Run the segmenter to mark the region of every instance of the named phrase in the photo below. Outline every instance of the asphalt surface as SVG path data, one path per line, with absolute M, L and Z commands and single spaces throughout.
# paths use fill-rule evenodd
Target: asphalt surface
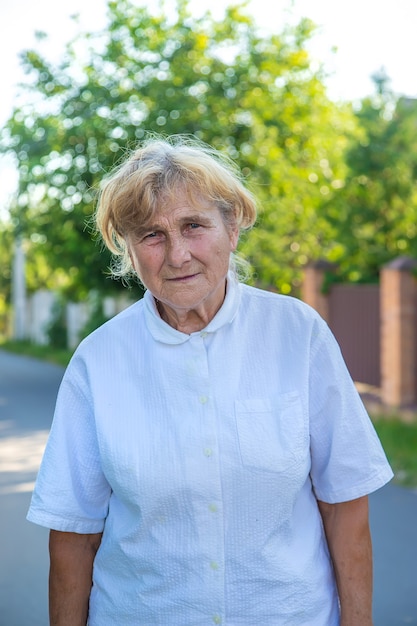
M 62 368 L 0 351 L 0 626 L 47 626 L 48 531 L 25 520 L 31 493 L 50 425 L 57 391 L 63 372 Z M 370 496 L 371 518 L 374 552 L 374 626 L 390 626 L 417 625 L 417 493 L 394 485 L 390 484 Z
M 63 372 L 62 368 L 31 359 L 0 352 L 0 626 L 47 626 L 48 531 L 26 521 L 26 515 L 34 482 L 50 425 L 57 391 Z

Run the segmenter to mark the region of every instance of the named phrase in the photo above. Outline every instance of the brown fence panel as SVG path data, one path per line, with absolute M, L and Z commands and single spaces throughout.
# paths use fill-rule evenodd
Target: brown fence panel
M 379 285 L 333 285 L 329 297 L 329 324 L 339 344 L 352 377 L 355 381 L 379 387 L 380 383 L 380 318 Z

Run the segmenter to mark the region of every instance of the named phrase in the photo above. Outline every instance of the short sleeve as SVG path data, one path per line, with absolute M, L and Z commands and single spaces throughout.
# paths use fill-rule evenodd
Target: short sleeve
M 53 421 L 35 487 L 27 519 L 32 522 L 56 530 L 81 533 L 94 533 L 103 531 L 111 489 L 102 471 L 94 417 L 94 408 L 89 389 L 87 371 L 81 358 L 74 356 L 66 371 L 58 393 Z
M 372 423 L 357 391 L 344 361 L 339 347 L 330 330 L 323 320 L 319 319 L 315 323 L 315 331 L 312 338 L 309 390 L 310 435 L 311 455 L 311 477 L 316 497 L 324 502 L 333 503 L 351 500 L 368 494 L 384 485 L 392 478 L 393 474 Z

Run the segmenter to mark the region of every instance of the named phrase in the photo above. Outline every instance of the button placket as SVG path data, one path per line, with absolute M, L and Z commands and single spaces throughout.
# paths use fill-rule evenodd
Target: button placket
M 203 332 L 193 338 L 195 351 L 194 355 L 195 369 L 190 381 L 193 385 L 198 408 L 201 442 L 200 452 L 202 479 L 201 487 L 205 497 L 198 506 L 198 513 L 205 530 L 205 545 L 202 546 L 204 554 L 204 577 L 210 590 L 210 599 L 207 605 L 208 613 L 214 624 L 221 624 L 224 604 L 224 539 L 223 516 L 218 512 L 222 510 L 221 503 L 222 487 L 218 454 L 217 425 L 216 409 L 211 393 L 207 346 L 204 340 L 208 333 Z

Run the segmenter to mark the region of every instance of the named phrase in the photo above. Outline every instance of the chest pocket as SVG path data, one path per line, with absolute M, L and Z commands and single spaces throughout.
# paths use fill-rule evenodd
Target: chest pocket
M 235 402 L 235 413 L 241 458 L 243 465 L 248 468 L 279 472 L 285 471 L 302 461 L 302 457 L 306 435 L 306 427 L 300 399 L 296 392 L 289 393 L 280 395 L 273 399 L 258 399 L 254 398 Z

